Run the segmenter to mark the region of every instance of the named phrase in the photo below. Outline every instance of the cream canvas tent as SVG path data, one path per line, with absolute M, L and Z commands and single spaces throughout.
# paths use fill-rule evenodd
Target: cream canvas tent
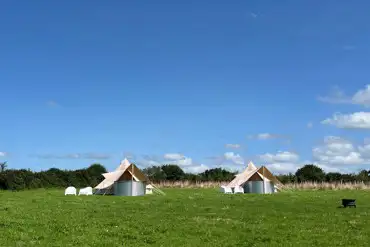
M 107 194 L 120 195 L 133 196 L 144 195 L 146 192 L 146 187 L 150 182 L 146 175 L 134 164 L 132 164 L 125 158 L 116 169 L 115 171 L 107 173 L 102 174 L 105 179 L 95 187 L 96 191 L 95 194 Z M 164 193 L 156 188 L 155 192 Z
M 278 190 L 281 184 L 279 180 L 264 166 L 257 168 L 251 161 L 245 170 L 239 174 L 237 174 L 233 180 L 226 187 L 234 188 L 239 186 L 244 188 L 244 193 L 258 193 L 262 194 L 267 193 L 274 193 Z

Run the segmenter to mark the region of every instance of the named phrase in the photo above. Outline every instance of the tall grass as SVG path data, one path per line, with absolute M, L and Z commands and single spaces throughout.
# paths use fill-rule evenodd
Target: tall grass
M 345 189 L 356 190 L 365 190 L 370 189 L 370 183 L 358 182 L 304 182 L 302 183 L 290 183 L 282 185 L 282 190 L 341 190 Z M 157 186 L 163 188 L 218 188 L 222 185 L 226 185 L 230 182 L 226 181 L 219 181 L 221 182 L 213 181 L 162 181 L 155 184 Z
M 226 182 L 208 181 L 192 181 L 187 180 L 183 181 L 162 181 L 154 184 L 157 186 L 163 188 L 217 188 L 221 186 L 221 185 L 225 185 L 229 183 L 230 182 L 224 181 Z
M 302 183 L 292 183 L 286 184 L 283 186 L 283 190 L 336 190 L 344 190 L 342 189 L 349 190 L 366 190 L 370 189 L 370 185 L 369 183 L 359 182 L 347 182 L 343 183 L 339 182 L 304 182 Z

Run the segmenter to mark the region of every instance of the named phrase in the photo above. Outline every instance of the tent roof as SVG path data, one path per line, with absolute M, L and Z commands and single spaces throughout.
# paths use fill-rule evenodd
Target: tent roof
M 113 185 L 115 181 L 117 181 L 126 171 L 130 173 L 135 181 L 149 181 L 149 180 L 143 172 L 135 165 L 130 163 L 127 159 L 124 159 L 116 169 L 115 171 L 101 174 L 103 175 L 105 179 L 99 184 L 94 188 L 97 189 L 104 189 L 109 187 Z
M 227 187 L 231 187 L 240 186 L 249 180 L 253 175 L 257 173 L 261 180 L 270 181 L 272 181 L 277 184 L 280 184 L 280 181 L 277 180 L 275 176 L 273 176 L 271 172 L 264 166 L 260 167 L 262 168 L 258 168 L 251 162 L 250 162 L 245 170 L 241 173 L 236 175 L 236 176 L 227 186 Z
M 108 188 L 112 186 L 114 182 L 112 181 L 110 181 L 106 179 L 103 180 L 103 181 L 93 188 L 96 189 L 104 189 Z
M 125 159 L 121 161 L 120 165 L 117 167 L 115 171 L 121 170 L 125 170 L 129 167 L 131 163 L 125 158 Z
M 247 174 L 256 169 L 258 168 L 252 163 L 254 162 L 250 161 L 248 164 L 247 168 L 241 173 L 236 175 L 238 176 L 242 176 Z

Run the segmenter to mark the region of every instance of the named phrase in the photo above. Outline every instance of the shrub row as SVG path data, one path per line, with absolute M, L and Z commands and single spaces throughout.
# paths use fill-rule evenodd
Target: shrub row
M 22 190 L 26 189 L 47 188 L 64 188 L 72 185 L 78 187 L 94 186 L 101 182 L 103 178 L 102 173 L 106 172 L 105 168 L 99 164 L 94 164 L 89 167 L 85 169 L 81 169 L 72 171 L 66 170 L 61 170 L 56 168 L 52 168 L 46 171 L 36 172 L 29 170 L 22 169 L 18 170 L 11 169 L 0 172 L 0 189 L 5 190 Z

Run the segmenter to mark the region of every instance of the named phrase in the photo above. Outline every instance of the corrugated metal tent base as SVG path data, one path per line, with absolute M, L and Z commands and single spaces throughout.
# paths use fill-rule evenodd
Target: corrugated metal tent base
M 94 194 L 97 195 L 113 195 L 113 186 L 111 186 L 111 187 L 103 189 L 97 189 Z
M 145 195 L 146 191 L 146 183 L 141 181 L 118 181 L 114 183 L 113 190 L 114 191 L 113 194 L 119 196 L 141 196 Z
M 265 182 L 265 186 L 263 185 L 263 181 L 248 181 L 243 185 L 244 193 L 249 193 L 264 194 L 268 194 L 275 193 L 275 189 L 274 184 L 273 182 Z

